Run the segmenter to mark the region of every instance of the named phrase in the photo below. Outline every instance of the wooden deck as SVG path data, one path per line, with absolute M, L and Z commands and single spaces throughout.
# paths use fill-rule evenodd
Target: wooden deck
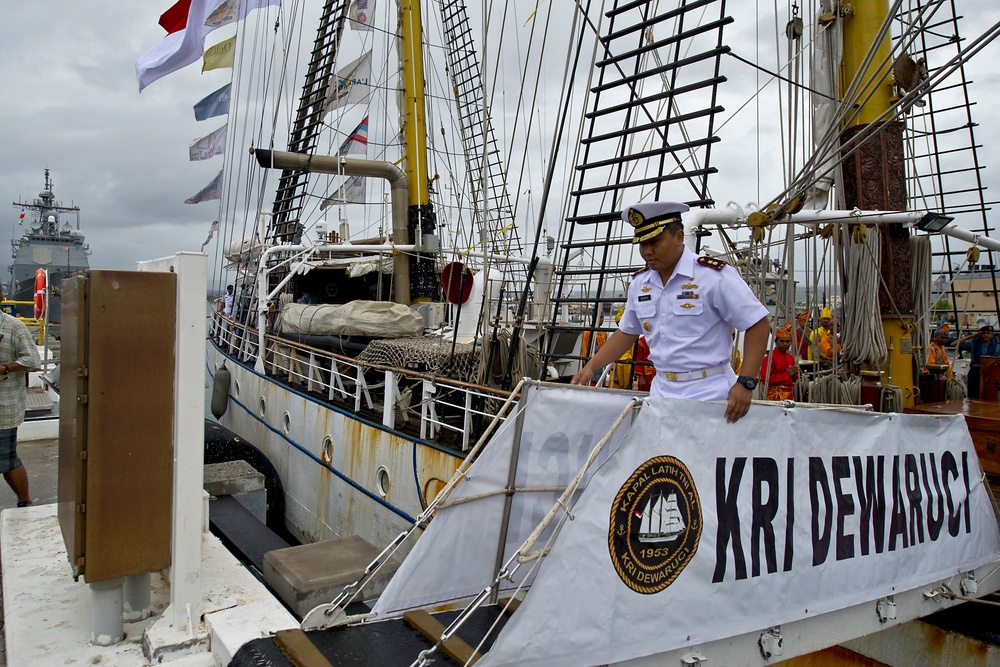
M 984 472 L 994 478 L 1000 478 L 1000 453 L 997 448 L 1000 441 L 1000 402 L 963 399 L 936 403 L 924 404 L 905 409 L 907 413 L 935 415 L 964 415 Z

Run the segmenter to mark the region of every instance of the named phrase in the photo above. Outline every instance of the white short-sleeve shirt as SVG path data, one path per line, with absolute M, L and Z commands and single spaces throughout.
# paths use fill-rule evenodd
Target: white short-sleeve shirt
M 626 305 L 619 326 L 624 333 L 644 336 L 650 348 L 650 360 L 658 371 L 650 394 L 710 400 L 725 398 L 736 376 L 731 370 L 705 379 L 682 382 L 668 382 L 663 376 L 664 371 L 680 372 L 701 370 L 730 363 L 733 329 L 744 331 L 768 315 L 768 311 L 756 297 L 735 269 L 725 264 L 720 268 L 699 264 L 697 255 L 685 246 L 673 273 L 664 285 L 657 271 L 648 270 L 638 274 L 630 285 Z M 722 263 L 710 260 L 717 266 Z

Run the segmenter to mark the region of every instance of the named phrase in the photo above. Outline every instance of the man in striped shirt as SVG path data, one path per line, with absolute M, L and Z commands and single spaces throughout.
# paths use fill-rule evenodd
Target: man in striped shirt
M 40 370 L 41 362 L 35 342 L 24 323 L 5 312 L 0 312 L 0 471 L 7 483 L 17 496 L 17 507 L 26 507 L 32 505 L 27 472 L 17 454 L 17 428 L 23 422 L 27 401 L 27 384 L 25 373 Z M 0 291 L 0 302 L 4 297 Z

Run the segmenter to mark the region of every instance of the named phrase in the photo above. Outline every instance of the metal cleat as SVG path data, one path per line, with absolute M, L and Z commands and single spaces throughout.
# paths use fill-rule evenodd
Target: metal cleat
M 971 597 L 978 595 L 978 583 L 975 577 L 975 572 L 968 572 L 962 576 L 961 585 L 962 596 Z
M 706 657 L 698 651 L 692 651 L 682 656 L 680 660 L 681 667 L 687 667 L 693 665 L 707 665 L 708 661 Z
M 880 622 L 885 623 L 891 620 L 895 620 L 897 617 L 896 605 L 891 596 L 880 600 L 876 603 L 876 612 Z
M 783 638 L 780 633 L 780 627 L 777 626 L 763 631 L 760 636 L 758 642 L 762 657 L 767 660 L 773 657 L 781 656 L 783 653 Z

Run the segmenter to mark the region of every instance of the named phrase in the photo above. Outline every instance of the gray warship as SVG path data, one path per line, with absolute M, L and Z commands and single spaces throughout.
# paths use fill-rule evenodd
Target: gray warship
M 50 325 L 55 325 L 52 332 L 57 334 L 61 316 L 59 289 L 63 279 L 87 271 L 89 267 L 88 257 L 91 252 L 80 229 L 79 207 L 63 205 L 54 198 L 49 168 L 44 171 L 45 182 L 44 188 L 37 198 L 30 202 L 17 201 L 12 204 L 21 211 L 19 225 L 28 225 L 21 238 L 12 238 L 12 262 L 9 267 L 10 278 L 5 295 L 7 299 L 18 301 L 33 301 L 35 294 L 36 272 L 39 268 L 48 270 L 47 287 L 49 294 L 48 319 Z M 33 317 L 35 308 L 31 305 L 16 306 L 18 316 Z M 25 214 L 30 211 L 30 221 L 25 220 Z

